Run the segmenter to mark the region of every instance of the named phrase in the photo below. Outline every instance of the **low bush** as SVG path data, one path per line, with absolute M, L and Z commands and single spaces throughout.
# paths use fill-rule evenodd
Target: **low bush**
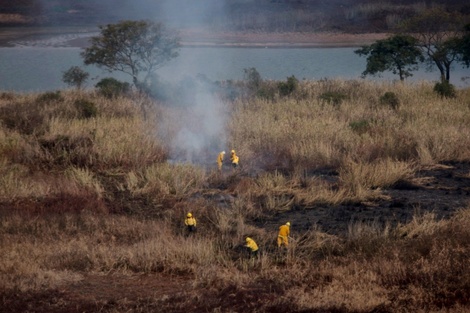
M 347 99 L 347 95 L 338 91 L 329 91 L 325 92 L 320 95 L 320 99 L 327 102 L 335 105 L 339 105 L 341 104 L 343 100 Z
M 82 118 L 89 118 L 96 117 L 98 114 L 98 110 L 95 103 L 84 99 L 79 99 L 81 100 L 76 100 L 75 103 L 74 103 L 79 112 L 79 116 Z
M 121 95 L 123 95 L 130 91 L 131 87 L 129 83 L 125 82 L 121 82 L 113 78 L 105 78 L 101 80 L 94 86 L 98 89 L 99 93 L 107 98 L 115 98 Z
M 299 82 L 297 78 L 293 75 L 289 77 L 288 77 L 286 81 L 282 83 L 282 81 L 278 83 L 278 89 L 281 96 L 288 96 L 294 93 L 298 88 Z
M 379 101 L 382 105 L 386 105 L 393 109 L 397 109 L 399 107 L 400 103 L 400 101 L 397 95 L 393 92 L 386 92 L 379 98 Z
M 57 92 L 48 92 L 41 94 L 37 97 L 37 102 L 42 104 L 42 103 L 61 102 L 64 100 L 63 96 L 62 96 L 60 91 L 55 91 Z
M 358 120 L 360 121 L 356 121 L 350 122 L 349 126 L 355 133 L 362 134 L 366 133 L 370 128 L 370 125 L 368 121 L 366 120 Z
M 455 88 L 455 86 L 447 81 L 443 81 L 441 82 L 437 82 L 434 86 L 433 90 L 441 96 L 441 97 L 446 98 L 454 98 L 457 96 Z

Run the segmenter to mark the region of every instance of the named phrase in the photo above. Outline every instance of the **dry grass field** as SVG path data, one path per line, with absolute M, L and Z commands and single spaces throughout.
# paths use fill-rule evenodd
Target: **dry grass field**
M 297 90 L 286 97 L 276 92 L 270 97 L 241 96 L 234 99 L 213 95 L 224 118 L 224 141 L 216 140 L 192 162 L 177 160 L 173 145 L 182 123 L 196 131 L 201 125 L 181 117 L 194 115 L 190 105 L 173 106 L 135 95 L 106 99 L 94 91 L 64 90 L 56 93 L 28 94 L 0 93 L 0 312 L 356 312 L 470 312 L 470 290 L 470 89 L 457 90 L 457 98 L 442 98 L 434 92 L 432 84 L 375 83 L 368 81 L 321 80 L 300 82 Z M 236 149 L 241 161 L 238 170 L 227 165 L 218 173 L 215 159 L 221 149 Z M 278 227 L 288 221 L 292 222 L 290 247 L 279 250 L 275 243 Z M 189 210 L 198 218 L 198 231 L 188 237 L 182 221 Z M 260 247 L 259 257 L 251 259 L 243 247 L 245 236 L 253 237 Z M 382 95 L 392 91 L 399 101 L 390 103 Z

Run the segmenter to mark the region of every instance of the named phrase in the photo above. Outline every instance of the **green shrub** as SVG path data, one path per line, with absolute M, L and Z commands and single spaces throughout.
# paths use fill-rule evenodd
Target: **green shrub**
M 329 91 L 320 95 L 320 99 L 332 104 L 337 105 L 341 104 L 344 99 L 347 99 L 347 95 L 337 91 Z
M 259 99 L 260 98 L 268 100 L 273 101 L 275 97 L 275 89 L 269 87 L 271 86 L 265 86 L 261 87 L 257 92 L 256 95 Z
M 381 104 L 390 106 L 391 108 L 396 109 L 399 107 L 400 103 L 400 101 L 397 95 L 393 92 L 386 92 L 381 96 L 379 100 Z
M 98 113 L 97 107 L 96 107 L 95 103 L 92 102 L 87 100 L 81 99 L 80 100 L 76 100 L 75 103 L 74 103 L 80 114 L 80 117 L 85 118 L 89 118 L 96 117 Z
M 434 86 L 434 91 L 440 95 L 441 97 L 448 98 L 455 98 L 456 96 L 456 91 L 454 85 L 445 80 L 441 82 L 437 82 Z
M 278 85 L 278 89 L 281 96 L 286 96 L 290 95 L 295 91 L 297 90 L 299 82 L 297 78 L 293 75 L 289 77 L 288 77 L 286 81 L 287 82 L 279 82 Z
M 370 123 L 366 120 L 361 120 L 357 121 L 354 121 L 349 123 L 349 126 L 355 133 L 362 134 L 366 133 L 370 128 Z
M 105 78 L 101 80 L 95 85 L 95 86 L 100 94 L 108 98 L 114 98 L 120 95 L 122 95 L 130 91 L 130 84 L 126 82 L 121 82 L 113 78 Z
M 56 102 L 61 102 L 64 100 L 59 90 L 55 92 L 47 92 L 42 94 L 38 96 L 37 101 L 37 102 L 41 104 L 45 103 Z

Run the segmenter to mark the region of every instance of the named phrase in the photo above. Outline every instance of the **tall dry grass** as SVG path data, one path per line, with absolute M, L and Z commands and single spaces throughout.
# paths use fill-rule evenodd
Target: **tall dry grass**
M 457 99 L 443 99 L 434 94 L 429 83 L 409 85 L 360 81 L 328 81 L 301 82 L 299 92 L 289 97 L 276 96 L 273 100 L 241 99 L 226 105 L 231 117 L 227 124 L 227 146 L 236 148 L 243 164 L 241 169 L 215 173 L 215 157 L 213 170 L 194 164 L 166 162 L 168 146 L 159 136 L 159 123 L 172 108 L 142 105 L 149 99 L 103 99 L 93 93 L 63 92 L 57 94 L 0 96 L 0 256 L 0 290 L 34 291 L 45 290 L 81 280 L 88 273 L 169 273 L 190 278 L 194 299 L 201 297 L 200 287 L 223 299 L 226 294 L 246 295 L 248 290 L 263 290 L 264 308 L 288 308 L 292 311 L 314 311 L 363 312 L 381 309 L 385 312 L 408 311 L 427 312 L 468 307 L 470 277 L 466 271 L 469 254 L 469 208 L 464 208 L 449 220 L 438 220 L 432 215 L 418 216 L 406 225 L 353 224 L 344 238 L 324 233 L 315 228 L 298 234 L 285 254 L 275 247 L 276 230 L 261 226 L 265 215 L 282 214 L 297 206 L 312 208 L 319 204 L 359 203 L 384 197 L 382 190 L 402 181 L 412 181 L 417 170 L 424 166 L 446 161 L 470 161 L 470 111 L 468 90 L 460 90 Z M 244 236 L 253 236 L 262 249 L 258 259 L 250 259 L 243 248 Z M 187 238 L 182 221 L 189 210 L 198 218 L 199 232 Z M 385 106 L 378 100 L 386 91 L 393 91 L 401 101 L 398 107 Z M 96 106 L 96 115 L 85 117 L 76 102 L 85 100 Z M 328 91 L 344 95 L 341 103 L 330 103 L 321 96 Z
M 230 129 L 233 134 L 232 143 L 251 165 L 264 164 L 292 169 L 306 169 L 322 167 L 336 167 L 342 164 L 345 159 L 352 158 L 357 161 L 372 161 L 378 158 L 388 158 L 405 161 L 416 160 L 420 163 L 434 163 L 450 160 L 467 160 L 469 155 L 467 129 L 469 115 L 468 98 L 462 91 L 462 96 L 454 100 L 444 99 L 433 93 L 431 85 L 425 83 L 413 85 L 361 82 L 353 81 L 304 82 L 304 99 L 287 98 L 272 102 L 264 100 L 241 100 L 230 123 Z M 388 106 L 379 104 L 379 97 L 388 91 L 392 91 L 400 98 L 401 106 L 395 110 Z M 339 105 L 327 104 L 319 98 L 326 91 L 335 91 L 348 97 Z M 366 126 L 364 131 L 358 131 L 353 127 L 356 122 L 363 122 Z
M 438 220 L 431 216 L 416 217 L 412 222 L 394 229 L 385 230 L 376 225 L 356 225 L 347 238 L 338 238 L 312 229 L 293 243 L 287 255 L 266 249 L 272 242 L 273 234 L 258 231 L 255 235 L 262 249 L 259 259 L 251 260 L 235 249 L 234 242 L 242 240 L 221 216 L 205 226 L 218 235 L 202 231 L 192 238 L 182 235 L 165 221 L 141 220 L 130 217 L 86 214 L 74 215 L 66 214 L 46 219 L 42 217 L 28 220 L 19 215 L 10 215 L 2 218 L 0 228 L 2 240 L 1 288 L 22 291 L 52 288 L 83 279 L 84 273 L 106 273 L 110 272 L 135 273 L 165 272 L 177 275 L 189 275 L 195 289 L 203 287 L 216 294 L 230 285 L 236 293 L 259 283 L 282 296 L 277 303 L 293 303 L 298 310 L 332 310 L 342 308 L 346 311 L 365 311 L 380 307 L 390 311 L 399 310 L 437 311 L 441 307 L 468 306 L 468 284 L 470 280 L 467 269 L 469 253 L 469 208 L 460 210 L 450 221 Z M 243 223 L 233 226 L 237 229 L 243 227 Z M 246 229 L 239 231 L 246 234 Z

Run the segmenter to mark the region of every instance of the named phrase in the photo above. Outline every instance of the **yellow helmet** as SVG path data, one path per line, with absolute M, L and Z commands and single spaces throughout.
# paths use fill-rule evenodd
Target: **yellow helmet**
M 286 225 L 289 226 L 291 225 L 290 222 L 287 222 Z
M 235 150 L 231 150 L 231 153 L 234 154 L 235 152 Z
M 250 237 L 246 237 L 246 242 L 248 242 L 252 239 Z
M 192 217 L 192 215 L 193 214 L 189 213 L 187 215 L 188 218 Z
M 224 154 L 227 152 L 223 151 L 220 153 Z

